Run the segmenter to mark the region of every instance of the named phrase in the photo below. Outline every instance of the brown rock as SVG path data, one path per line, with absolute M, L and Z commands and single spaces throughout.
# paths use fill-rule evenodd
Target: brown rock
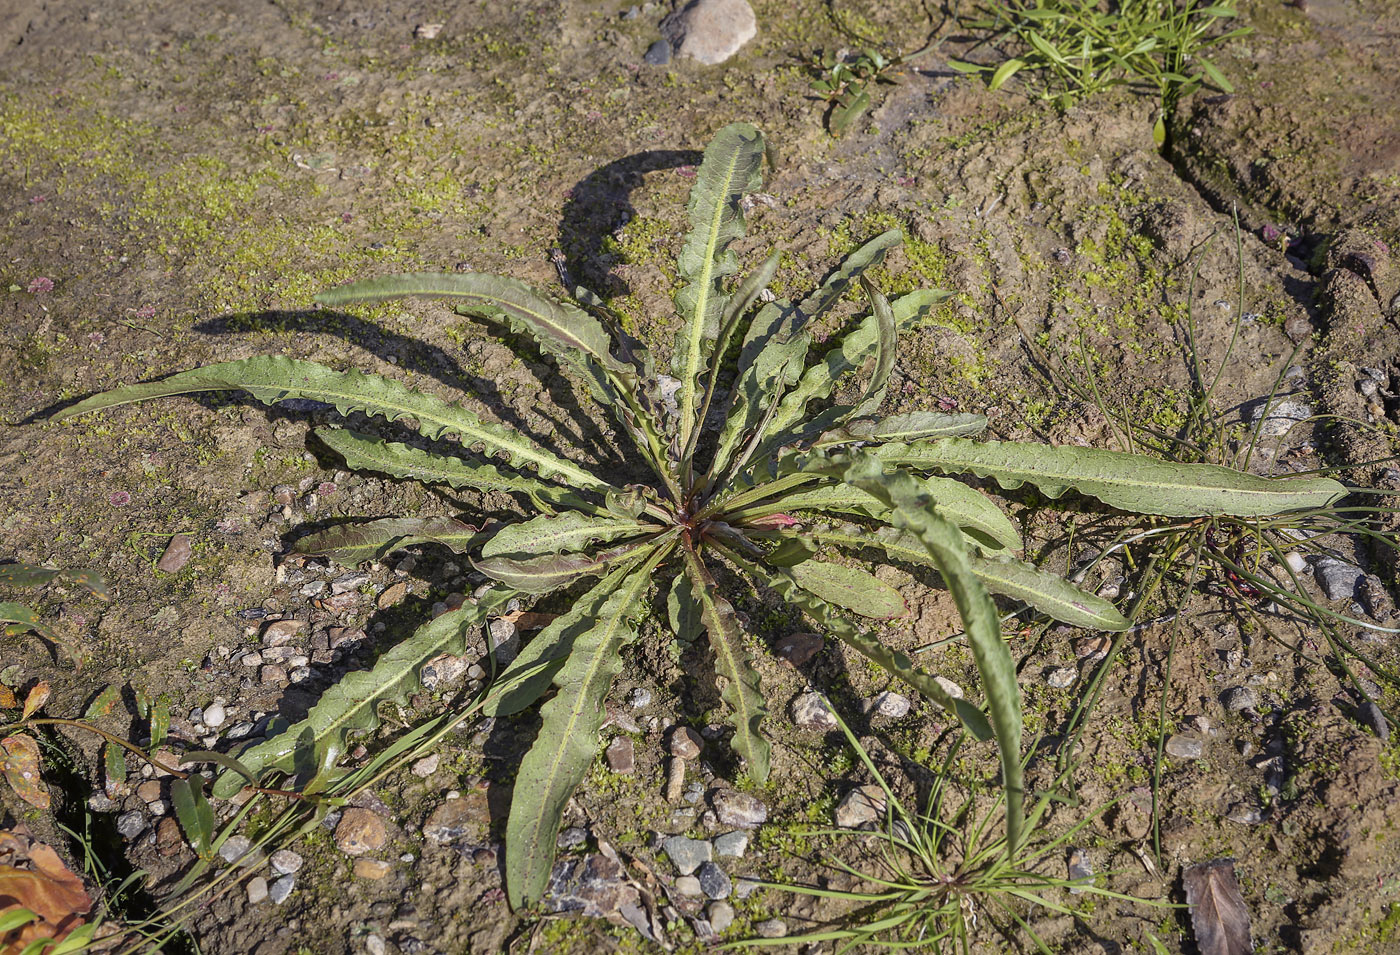
M 156 831 L 156 847 L 161 856 L 170 856 L 179 853 L 184 845 L 184 839 L 176 819 L 172 816 L 167 816 L 161 820 Z
M 288 682 L 288 676 L 284 667 L 274 664 L 267 664 L 262 666 L 259 672 L 260 682 L 265 684 L 284 683 Z
M 672 731 L 670 742 L 670 751 L 672 755 L 684 759 L 695 759 L 699 754 L 703 745 L 703 739 L 693 728 L 685 726 L 679 726 Z
M 186 565 L 192 556 L 192 544 L 189 535 L 183 534 L 176 534 L 170 540 L 156 566 L 159 571 L 171 574 L 176 573 Z
M 161 798 L 161 793 L 162 785 L 159 781 L 153 780 L 149 780 L 140 784 L 136 789 L 136 794 L 143 802 L 148 803 L 155 801 Z
M 610 769 L 616 774 L 631 774 L 635 771 L 634 754 L 634 744 L 631 738 L 623 736 L 619 736 L 610 743 L 606 750 L 606 756 Z
M 824 647 L 824 639 L 818 634 L 800 632 L 787 635 L 778 640 L 774 646 L 775 654 L 793 666 L 800 667 L 811 661 Z
M 357 856 L 382 848 L 387 840 L 387 832 L 383 821 L 379 815 L 366 809 L 352 808 L 345 810 L 336 828 L 334 837 L 337 846 L 348 855 Z
M 384 589 L 377 598 L 377 606 L 382 609 L 394 606 L 401 602 L 408 593 L 408 586 L 406 582 L 397 582 Z
M 474 791 L 455 799 L 448 799 L 433 811 L 423 826 L 423 835 L 428 841 L 441 845 L 445 845 L 458 841 L 468 834 L 484 829 L 489 822 L 489 808 L 486 792 Z
M 265 646 L 272 647 L 278 647 L 288 644 L 299 635 L 306 625 L 305 621 L 290 619 L 285 619 L 272 622 L 266 626 L 262 634 L 262 639 Z
M 382 860 L 363 858 L 355 859 L 353 867 L 353 873 L 355 877 L 373 881 L 383 879 L 392 869 L 392 863 Z

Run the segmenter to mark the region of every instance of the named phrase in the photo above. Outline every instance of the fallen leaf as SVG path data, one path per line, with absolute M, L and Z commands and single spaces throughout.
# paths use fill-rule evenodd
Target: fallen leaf
M 79 877 L 68 869 L 53 849 L 13 832 L 0 832 L 0 848 L 10 864 L 0 865 L 0 915 L 27 910 L 39 917 L 7 932 L 0 932 L 0 955 L 19 953 L 34 941 L 49 939 L 61 940 L 83 923 L 83 916 L 92 908 L 92 901 Z
M 0 685 L 0 708 L 6 708 L 11 709 L 18 708 L 19 704 L 12 690 L 8 686 Z
M 1252 955 L 1254 950 L 1250 930 L 1250 918 L 1234 874 L 1234 860 L 1219 859 L 1186 868 L 1183 874 L 1183 884 L 1200 955 Z
M 518 610 L 502 615 L 500 619 L 513 623 L 518 629 L 523 631 L 543 628 L 558 618 L 558 614 Z
M 44 706 L 51 694 L 51 685 L 45 681 L 40 681 L 31 688 L 25 700 L 21 719 L 26 720 Z
M 19 796 L 39 809 L 47 809 L 50 804 L 50 795 L 43 785 L 40 773 L 40 753 L 37 741 L 28 735 L 19 734 L 0 739 L 0 771 Z

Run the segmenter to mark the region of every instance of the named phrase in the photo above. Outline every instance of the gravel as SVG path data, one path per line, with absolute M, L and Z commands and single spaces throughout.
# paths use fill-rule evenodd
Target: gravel
M 834 730 L 839 726 L 838 721 L 821 696 L 816 693 L 804 693 L 796 698 L 790 706 L 790 715 L 795 725 L 803 729 L 822 731 Z
M 742 830 L 737 830 L 718 836 L 713 841 L 714 852 L 717 856 L 726 857 L 742 858 L 747 850 L 749 839 L 748 833 Z
M 748 794 L 728 789 L 719 789 L 712 792 L 710 799 L 720 823 L 731 828 L 754 829 L 767 820 L 767 808 L 760 800 Z
M 662 847 L 681 875 L 691 875 L 702 865 L 711 861 L 713 854 L 713 846 L 709 841 L 691 839 L 684 836 L 672 836 L 662 842 Z
M 704 862 L 696 871 L 695 875 L 705 896 L 713 900 L 720 900 L 728 897 L 732 891 L 732 884 L 728 875 L 713 862 Z

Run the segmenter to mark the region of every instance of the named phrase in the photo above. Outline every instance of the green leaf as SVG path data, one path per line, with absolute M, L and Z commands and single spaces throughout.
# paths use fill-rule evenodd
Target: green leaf
M 467 552 L 490 537 L 478 529 L 451 517 L 406 518 L 386 518 L 336 525 L 303 537 L 295 542 L 291 550 L 296 553 L 332 556 L 339 563 L 351 565 L 381 558 L 390 552 L 422 543 L 440 544 L 459 554 Z
M 972 74 L 981 72 L 989 68 L 980 65 L 955 59 L 948 59 L 946 62 L 947 66 L 957 72 L 967 74 Z
M 997 610 L 974 573 L 961 535 L 953 524 L 939 515 L 914 477 L 902 472 L 885 473 L 882 463 L 873 456 L 863 455 L 853 460 L 844 471 L 844 479 L 883 499 L 892 508 L 891 525 L 918 536 L 934 560 L 960 613 L 988 701 L 988 712 L 1000 752 L 1007 813 L 1007 844 L 1009 857 L 1014 857 L 1021 844 L 1024 792 L 1020 755 L 1022 727 L 1020 697 L 1014 662 L 1001 634 Z
M 622 650 L 636 638 L 635 620 L 642 608 L 641 597 L 649 586 L 654 568 L 669 548 L 658 548 L 653 558 L 632 572 L 623 584 L 609 595 L 588 629 L 578 635 L 553 680 L 558 692 L 541 709 L 542 724 L 538 737 L 522 761 L 516 778 L 507 826 L 505 874 L 510 905 L 517 909 L 539 900 L 545 894 L 555 852 L 557 831 L 565 804 L 597 754 L 606 694 L 622 666 Z
M 0 624 L 6 624 L 5 632 L 12 634 L 22 633 L 28 630 L 32 630 L 52 639 L 52 631 L 40 621 L 35 611 L 21 604 L 10 602 L 0 602 Z
M 788 568 L 787 572 L 797 584 L 825 601 L 870 618 L 885 619 L 901 616 L 907 612 L 905 602 L 896 590 L 872 575 L 859 569 L 815 560 L 808 560 Z
M 531 476 L 507 473 L 488 463 L 472 464 L 457 458 L 435 454 L 397 442 L 388 442 L 347 429 L 335 428 L 317 428 L 314 434 L 329 448 L 341 456 L 349 469 L 383 473 L 393 477 L 474 490 L 525 494 L 545 506 L 560 507 L 597 512 L 598 506 L 586 501 L 568 489 L 540 481 Z
M 13 931 L 38 920 L 39 916 L 34 912 L 25 908 L 18 908 L 5 911 L 0 917 L 0 938 Z
M 208 860 L 212 858 L 212 846 L 216 831 L 216 822 L 213 809 L 203 791 L 204 777 L 196 775 L 187 778 L 174 780 L 170 786 L 171 799 L 177 819 L 197 857 Z
M 482 421 L 476 414 L 460 406 L 417 391 L 390 379 L 353 370 L 341 373 L 314 362 L 275 356 L 263 356 L 214 365 L 174 375 L 160 381 L 123 387 L 87 399 L 52 416 L 55 421 L 140 400 L 206 391 L 241 390 L 269 406 L 289 398 L 304 398 L 332 403 L 343 416 L 358 411 L 395 420 L 413 417 L 420 432 L 432 440 L 452 432 L 468 447 L 480 445 L 486 453 L 502 453 L 513 466 L 533 465 L 541 478 L 559 477 L 572 487 L 604 491 L 608 485 L 581 467 L 535 445 L 532 441 L 504 426 Z
M 1159 114 L 1153 128 L 1153 142 L 1155 147 L 1159 149 L 1165 145 L 1166 139 L 1166 132 L 1165 117 Z
M 876 319 L 875 366 L 861 400 L 847 413 L 846 417 L 863 417 L 873 414 L 883 402 L 889 378 L 894 366 L 897 345 L 898 327 L 892 310 L 887 300 L 866 277 L 862 276 L 860 282 L 872 304 L 873 315 Z
M 489 613 L 512 597 L 512 591 L 499 586 L 483 594 L 477 602 L 446 613 L 420 626 L 412 635 L 382 655 L 370 669 L 350 672 L 330 688 L 302 719 L 283 732 L 238 754 L 238 759 L 250 772 L 261 773 L 274 769 L 286 773 L 306 773 L 313 782 L 333 767 L 346 747 L 346 735 L 352 730 L 370 730 L 380 725 L 376 707 L 384 699 L 403 703 L 420 684 L 419 673 L 428 660 L 443 653 L 463 653 L 469 631 L 483 623 Z M 242 776 L 227 771 L 218 778 L 212 793 L 222 798 L 230 797 L 245 785 Z
M 805 317 L 805 321 L 811 321 L 822 316 L 869 270 L 880 265 L 888 251 L 901 245 L 903 241 L 903 231 L 897 228 L 888 230 L 869 240 L 845 257 L 839 265 L 823 282 L 821 286 L 798 304 L 798 309 Z
M 1225 93 L 1234 93 L 1234 87 L 1228 80 L 1212 62 L 1204 57 L 1197 57 L 1196 62 L 1216 86 Z
M 760 724 L 768 713 L 758 674 L 743 646 L 743 639 L 733 607 L 719 592 L 718 584 L 694 550 L 686 549 L 684 553 L 687 575 L 691 583 L 691 596 L 696 602 L 715 657 L 717 673 L 728 681 L 720 696 L 730 707 L 728 720 L 735 730 L 731 746 L 745 761 L 745 766 L 751 778 L 761 784 L 767 781 L 770 769 L 770 746 L 760 733 Z
M 886 445 L 871 452 L 887 467 L 906 467 L 993 477 L 1003 488 L 1016 489 L 1029 482 L 1053 500 L 1072 489 L 1120 509 L 1136 513 L 1175 517 L 1219 515 L 1255 517 L 1330 505 L 1348 493 L 1344 486 L 1331 478 L 1265 478 L 1211 464 L 1180 464 L 1117 451 L 1075 447 L 1054 447 L 993 441 L 980 443 L 955 437 L 926 443 Z
M 835 136 L 842 136 L 851 125 L 870 108 L 872 102 L 868 89 L 863 89 L 850 93 L 832 109 L 829 122 L 831 131 Z
M 671 589 L 668 591 L 667 602 L 668 619 L 672 632 L 681 643 L 689 646 L 695 644 L 704 630 L 699 606 L 693 593 L 690 579 L 687 574 L 681 573 L 675 575 Z
M 478 571 L 518 591 L 534 594 L 546 593 L 571 584 L 581 577 L 605 572 L 619 561 L 635 557 L 637 551 L 656 542 L 657 536 L 625 542 L 607 550 L 591 553 L 556 554 L 524 559 L 516 559 L 500 556 L 471 562 Z
M 976 414 L 949 414 L 927 411 L 915 411 L 881 418 L 859 418 L 821 435 L 813 442 L 812 448 L 818 450 L 856 442 L 873 443 L 905 442 L 937 437 L 973 436 L 985 430 L 987 420 L 985 416 Z
M 125 782 L 128 774 L 125 749 L 109 742 L 104 744 L 103 753 L 105 780 L 104 789 L 109 797 L 114 797 Z
M 114 684 L 106 687 L 94 697 L 84 712 L 83 719 L 89 722 L 94 722 L 107 716 L 121 699 L 122 686 Z
M 168 736 L 171 718 L 169 698 L 164 693 L 159 693 L 151 702 L 149 710 L 149 722 L 150 748 L 154 750 L 163 745 Z
M 1023 60 L 1013 58 L 1001 63 L 994 72 L 988 86 L 990 91 L 996 91 L 1017 72 L 1026 65 Z
M 0 585 L 30 589 L 39 587 L 47 583 L 59 575 L 61 571 L 24 563 L 2 563 L 0 567 Z
M 589 516 L 572 512 L 556 515 L 544 515 L 507 525 L 493 535 L 480 551 L 483 558 L 505 557 L 516 560 L 523 560 L 543 555 L 580 550 L 595 542 L 610 541 L 622 537 L 661 532 L 665 529 L 654 524 Z
M 727 298 L 723 289 L 724 278 L 737 270 L 737 259 L 728 246 L 746 231 L 740 199 L 761 186 L 761 167 L 764 151 L 763 137 L 752 125 L 736 122 L 720 130 L 705 151 L 688 204 L 691 231 L 676 263 L 680 278 L 686 283 L 676 296 L 675 303 L 683 322 L 674 350 L 673 369 L 681 383 L 677 397 L 680 423 L 679 445 L 687 446 L 692 428 L 698 427 L 699 377 L 709 350 L 718 337 Z

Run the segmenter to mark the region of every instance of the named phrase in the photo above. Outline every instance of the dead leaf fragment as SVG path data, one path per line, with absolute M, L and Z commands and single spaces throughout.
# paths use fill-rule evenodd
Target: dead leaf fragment
M 54 850 L 19 833 L 0 830 L 0 854 L 8 864 L 0 864 L 0 915 L 19 909 L 27 909 L 39 917 L 39 921 L 26 924 L 8 933 L 0 933 L 0 955 L 22 952 L 31 942 L 43 939 L 62 939 L 84 922 L 82 918 L 91 908 L 92 902 L 80 878 L 67 868 Z
M 4 708 L 11 709 L 18 708 L 19 704 L 12 690 L 7 686 L 0 684 L 0 708 Z
M 1252 955 L 1254 950 L 1250 930 L 1250 917 L 1235 877 L 1233 859 L 1220 859 L 1186 868 L 1183 874 L 1183 884 L 1200 955 Z
M 40 681 L 31 688 L 25 700 L 21 720 L 27 720 L 47 702 L 51 694 L 51 685 L 45 681 Z
M 28 735 L 19 734 L 0 739 L 0 771 L 18 795 L 38 809 L 49 809 L 50 799 L 48 791 L 43 785 L 40 773 L 40 753 L 37 741 Z

